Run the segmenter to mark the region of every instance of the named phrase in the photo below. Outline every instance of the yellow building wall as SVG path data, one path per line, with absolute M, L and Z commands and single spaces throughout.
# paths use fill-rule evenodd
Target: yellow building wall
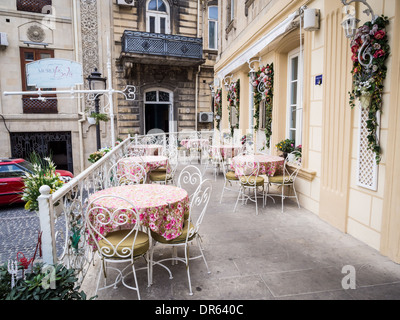
M 388 255 L 395 261 L 400 261 L 399 233 L 400 223 L 400 209 L 394 205 L 399 202 L 394 195 L 388 192 L 388 186 L 399 189 L 399 183 L 394 182 L 390 177 L 394 169 L 393 143 L 398 142 L 395 128 L 399 126 L 399 112 L 395 113 L 394 81 L 398 82 L 399 71 L 392 66 L 399 64 L 398 55 L 392 54 L 387 61 L 388 73 L 385 85 L 383 111 L 381 120 L 380 141 L 383 152 L 382 159 L 378 169 L 378 189 L 374 191 L 358 186 L 356 175 L 357 171 L 359 124 L 359 108 L 350 109 L 348 92 L 352 87 L 350 41 L 346 38 L 341 23 L 344 17 L 343 5 L 340 0 L 290 1 L 281 1 L 262 5 L 262 1 L 255 0 L 253 5 L 249 8 L 249 17 L 243 18 L 241 10 L 237 11 L 235 29 L 230 30 L 228 34 L 222 33 L 222 49 L 215 68 L 216 74 L 242 54 L 247 49 L 295 10 L 305 4 L 310 8 L 318 8 L 321 14 L 320 30 L 311 32 L 303 32 L 304 64 L 303 147 L 303 169 L 296 184 L 301 206 L 320 216 L 324 220 L 344 232 L 348 233 L 372 247 Z M 275 71 L 273 123 L 271 142 L 271 153 L 276 155 L 275 144 L 286 137 L 287 71 L 288 52 L 300 45 L 299 28 L 282 37 L 278 38 L 260 53 L 261 65 L 273 62 Z M 399 48 L 398 31 L 395 27 L 400 25 L 400 2 L 395 0 L 368 0 L 376 15 L 388 15 L 390 22 L 388 30 L 391 48 Z M 242 129 L 248 129 L 249 118 L 248 77 L 249 67 L 245 63 L 242 67 L 232 72 L 234 79 L 241 79 L 241 98 L 240 102 L 241 114 L 240 125 Z M 356 4 L 357 16 L 361 21 L 358 26 L 371 19 L 362 12 L 366 9 L 363 4 Z M 223 87 L 223 111 L 222 128 L 228 128 L 226 92 Z M 316 75 L 323 75 L 323 82 L 322 86 L 314 84 Z M 392 166 L 388 166 L 388 154 L 390 158 Z M 396 221 L 397 229 L 391 224 Z M 397 116 L 397 120 L 393 120 L 393 115 Z M 392 70 L 397 70 L 395 75 Z

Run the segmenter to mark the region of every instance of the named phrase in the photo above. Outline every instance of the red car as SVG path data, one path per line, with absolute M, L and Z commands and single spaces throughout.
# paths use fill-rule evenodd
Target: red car
M 32 168 L 33 166 L 30 162 L 23 159 L 0 159 L 0 205 L 10 204 L 23 202 L 21 199 L 23 193 L 22 191 L 24 187 L 23 178 L 26 172 L 32 172 Z M 64 182 L 69 182 L 73 178 L 73 174 L 71 172 L 64 170 L 56 170 L 56 172 L 60 174 L 61 177 Z

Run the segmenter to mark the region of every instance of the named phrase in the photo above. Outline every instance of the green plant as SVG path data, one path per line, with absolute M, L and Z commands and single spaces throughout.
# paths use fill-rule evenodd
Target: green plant
M 88 159 L 89 162 L 94 163 L 101 159 L 102 157 L 112 150 L 110 147 L 105 147 L 101 149 L 100 149 L 97 151 L 96 151 L 91 154 L 90 155 Z
M 93 112 L 88 116 L 94 118 L 96 120 L 96 124 L 99 124 L 100 121 L 104 121 L 105 122 L 109 121 L 109 119 L 108 115 L 104 113 L 99 113 Z
M 30 159 L 33 165 L 33 172 L 31 173 L 27 172 L 23 178 L 24 186 L 23 191 L 22 200 L 26 202 L 25 209 L 29 211 L 38 211 L 39 207 L 37 199 L 40 195 L 40 191 L 39 190 L 41 186 L 46 185 L 50 187 L 51 189 L 50 193 L 52 193 L 63 186 L 64 182 L 61 180 L 60 176 L 56 171 L 55 165 L 50 158 L 41 159 L 38 154 L 32 152 Z
M 220 129 L 220 123 L 222 119 L 222 101 L 221 99 L 222 89 L 218 88 L 216 91 L 215 98 L 214 98 L 215 116 L 216 126 L 219 131 Z
M 32 272 L 28 273 L 25 273 L 25 278 L 21 278 L 16 281 L 15 286 L 11 289 L 11 277 L 7 270 L 7 264 L 0 265 L 0 299 L 3 300 L 86 300 L 87 296 L 83 291 L 79 291 L 80 287 L 75 285 L 78 279 L 76 278 L 74 269 L 68 269 L 64 266 L 60 264 L 44 267 L 44 263 L 38 263 L 33 268 Z M 52 280 L 55 282 L 52 284 Z
M 280 141 L 276 146 L 278 150 L 284 153 L 290 153 L 294 151 L 295 149 L 295 141 L 290 139 L 287 139 Z
M 270 139 L 272 135 L 272 122 L 273 100 L 274 74 L 273 62 L 259 69 L 256 73 L 256 77 L 252 83 L 254 90 L 254 114 L 255 122 L 254 129 L 258 130 L 259 128 L 260 106 L 263 99 L 265 100 L 265 127 L 266 145 L 269 146 L 270 144 Z M 261 93 L 257 90 L 261 82 L 262 91 Z
M 378 119 L 378 115 L 382 110 L 384 83 L 387 73 L 387 68 L 385 63 L 390 54 L 390 48 L 386 28 L 389 23 L 388 17 L 382 16 L 377 18 L 374 22 L 369 21 L 359 28 L 351 44 L 353 67 L 351 72 L 353 76 L 353 88 L 350 93 L 350 106 L 354 108 L 356 99 L 369 98 L 367 126 L 368 136 L 367 136 L 369 147 L 375 154 L 376 162 L 379 163 L 381 158 L 381 150 L 377 136 L 377 132 L 379 123 Z M 359 61 L 359 52 L 364 48 L 366 41 L 370 41 L 370 46 L 367 51 L 361 52 L 361 58 L 366 59 L 369 55 L 371 59 L 371 64 L 368 68 L 363 61 Z
M 236 115 L 237 121 L 235 126 L 234 127 L 231 123 L 231 131 L 232 137 L 235 128 L 239 129 L 240 109 L 240 78 L 236 81 L 231 83 L 229 87 L 227 97 L 228 102 L 229 118 L 231 122 L 231 113 L 233 106 L 236 110 Z

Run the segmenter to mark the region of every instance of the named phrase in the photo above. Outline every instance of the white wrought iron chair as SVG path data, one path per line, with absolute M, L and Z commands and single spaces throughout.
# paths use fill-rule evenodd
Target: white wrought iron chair
M 266 195 L 265 202 L 267 199 L 267 197 L 275 197 L 273 196 L 281 197 L 281 201 L 282 205 L 281 208 L 281 212 L 283 212 L 284 206 L 284 198 L 295 198 L 297 202 L 298 207 L 300 208 L 298 197 L 295 188 L 295 181 L 300 170 L 302 166 L 301 161 L 301 154 L 299 151 L 295 151 L 289 154 L 288 154 L 284 162 L 284 166 L 282 175 L 273 176 L 268 178 L 268 182 L 269 186 L 275 186 L 282 189 L 280 193 L 269 193 L 270 187 Z M 285 195 L 285 187 L 292 187 L 294 195 Z
M 112 195 L 105 195 L 92 200 L 88 205 L 86 212 L 85 226 L 88 233 L 88 239 L 100 258 L 101 262 L 96 288 L 96 295 L 99 290 L 107 289 L 113 286 L 115 290 L 121 281 L 124 286 L 137 292 L 138 298 L 140 301 L 140 294 L 136 274 L 137 270 L 147 269 L 148 281 L 148 286 L 150 286 L 150 279 L 149 256 L 150 238 L 148 234 L 141 231 L 140 218 L 133 204 L 128 200 L 124 198 Z M 145 259 L 147 266 L 135 270 L 134 262 L 143 257 Z M 110 275 L 109 270 L 117 271 L 117 275 L 114 282 L 107 284 L 107 279 Z M 126 277 L 133 273 L 134 286 L 127 284 Z M 123 265 L 120 268 L 109 266 L 109 264 L 125 264 L 129 264 L 122 269 Z M 99 288 L 102 273 L 104 277 L 104 286 Z M 107 202 L 112 203 L 115 209 L 110 209 L 106 204 Z M 131 267 L 132 271 L 126 273 L 126 270 Z M 116 201 L 122 205 L 116 206 Z
M 228 162 L 222 161 L 221 166 L 223 172 L 224 180 L 224 184 L 221 195 L 220 202 L 221 204 L 224 194 L 225 190 L 237 192 L 239 192 L 239 187 L 240 181 L 238 177 L 236 175 L 234 171 L 230 170 L 229 169 L 229 165 L 230 166 Z M 236 189 L 232 189 L 232 188 L 234 184 L 238 185 Z
M 160 168 L 150 172 L 149 176 L 149 180 L 152 184 L 153 183 L 169 184 L 167 183 L 175 184 L 174 180 L 178 164 L 177 160 L 176 160 L 172 158 L 170 160 L 169 158 L 166 167 Z
M 211 181 L 207 179 L 200 184 L 193 196 L 190 206 L 189 215 L 187 219 L 185 219 L 182 234 L 178 237 L 172 240 L 167 240 L 161 236 L 151 231 L 152 240 L 152 246 L 150 249 L 150 262 L 152 266 L 155 264 L 159 264 L 168 270 L 171 278 L 172 273 L 165 265 L 161 264 L 166 261 L 179 262 L 179 261 L 185 263 L 187 273 L 189 288 L 189 294 L 193 295 L 191 284 L 189 265 L 189 261 L 195 259 L 202 258 L 206 266 L 208 274 L 210 271 L 203 252 L 203 248 L 200 242 L 201 238 L 199 232 L 212 192 L 212 185 Z M 175 249 L 178 247 L 184 247 L 184 257 L 180 257 L 176 254 L 177 250 L 172 250 L 172 258 L 167 258 L 154 262 L 153 259 L 154 248 L 158 243 Z M 196 241 L 200 254 L 190 258 L 189 251 L 189 244 L 194 243 L 192 242 Z M 152 284 L 153 276 L 153 268 L 151 268 L 150 282 Z
M 147 172 L 145 168 L 138 162 L 129 160 L 129 158 L 121 158 L 118 162 L 111 166 L 107 173 L 105 183 L 105 188 L 116 186 L 125 185 L 141 184 L 146 183 L 147 177 Z
M 247 204 L 248 200 L 255 202 L 256 206 L 256 215 L 258 215 L 258 189 L 261 188 L 262 190 L 263 208 L 265 203 L 264 181 L 263 177 L 259 176 L 259 163 L 255 161 L 250 160 L 244 164 L 243 171 L 243 175 L 239 176 L 239 181 L 240 185 L 239 192 L 236 203 L 234 208 L 234 212 L 236 211 L 237 205 L 240 199 L 242 202 Z M 251 193 L 254 193 L 254 197 L 253 199 Z M 248 194 L 245 192 L 248 191 Z
M 204 155 L 203 158 L 205 162 L 203 172 L 203 176 L 206 174 L 207 170 L 212 169 L 213 171 L 214 176 L 214 180 L 216 181 L 217 175 L 219 172 L 223 161 L 222 156 L 218 148 L 214 148 L 211 146 L 206 146 L 208 147 L 204 148 L 202 154 Z
M 190 200 L 192 196 L 196 191 L 199 185 L 202 183 L 203 179 L 202 174 L 199 168 L 193 165 L 186 165 L 181 171 L 179 175 L 177 183 L 177 187 L 183 188 L 184 189 L 188 192 L 189 196 Z

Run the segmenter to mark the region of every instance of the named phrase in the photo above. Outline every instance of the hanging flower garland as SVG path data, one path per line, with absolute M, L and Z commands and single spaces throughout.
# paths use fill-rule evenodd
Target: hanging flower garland
M 216 93 L 214 99 L 214 106 L 215 116 L 215 120 L 217 124 L 217 129 L 220 130 L 220 123 L 222 119 L 222 98 L 221 100 L 222 91 L 219 87 L 216 91 Z
M 355 99 L 368 100 L 367 106 L 369 114 L 369 118 L 367 124 L 369 148 L 375 153 L 378 165 L 381 157 L 381 150 L 377 136 L 378 124 L 377 114 L 382 111 L 382 98 L 384 86 L 384 81 L 387 74 L 387 69 L 385 62 L 390 53 L 386 28 L 389 23 L 388 17 L 382 16 L 377 18 L 374 22 L 368 22 L 359 28 L 351 44 L 353 67 L 352 73 L 353 75 L 353 88 L 350 93 L 350 104 L 352 108 L 355 106 Z M 369 41 L 371 46 L 365 51 L 361 53 L 361 57 L 366 58 L 370 55 L 371 61 L 371 65 L 366 67 L 364 61 L 359 61 L 359 51 L 365 48 Z
M 252 84 L 254 89 L 254 114 L 255 122 L 254 129 L 257 130 L 259 129 L 260 105 L 261 101 L 265 99 L 265 115 L 266 119 L 265 124 L 265 132 L 267 144 L 268 145 L 270 144 L 270 140 L 272 133 L 272 121 L 273 99 L 274 73 L 273 62 L 261 68 L 257 71 L 255 79 Z
M 235 82 L 230 83 L 227 96 L 229 115 L 229 119 L 231 119 L 231 115 L 232 107 L 236 107 L 236 116 L 237 120 L 236 125 L 233 126 L 231 123 L 231 131 L 232 135 L 235 128 L 239 129 L 240 108 L 240 79 L 239 79 Z

